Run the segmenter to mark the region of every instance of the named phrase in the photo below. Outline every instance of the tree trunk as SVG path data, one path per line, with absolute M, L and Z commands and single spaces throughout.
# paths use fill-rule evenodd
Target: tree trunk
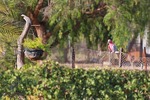
M 30 27 L 31 23 L 30 18 L 24 15 L 20 15 L 22 16 L 23 16 L 23 17 L 26 22 L 26 23 L 22 32 L 17 42 L 18 47 L 17 50 L 17 69 L 20 69 L 24 64 L 24 57 L 23 46 L 22 46 L 24 39 L 26 36 Z
M 43 6 L 44 0 L 38 0 L 38 2 L 33 12 L 30 8 L 29 10 L 28 13 L 29 11 L 29 16 L 31 20 L 35 31 L 37 36 L 40 38 L 42 38 L 42 41 L 45 45 L 47 42 L 47 41 L 52 34 L 50 33 L 52 32 L 47 32 L 45 26 L 45 24 L 48 18 L 46 17 L 48 16 L 44 16 L 44 20 L 40 21 L 39 22 L 38 17 L 39 13 Z

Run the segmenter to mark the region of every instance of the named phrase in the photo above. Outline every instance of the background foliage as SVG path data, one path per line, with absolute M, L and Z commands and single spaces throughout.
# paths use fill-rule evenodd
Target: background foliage
M 141 37 L 143 36 L 145 29 L 150 22 L 150 14 L 148 13 L 150 10 L 150 4 L 149 0 L 128 0 L 124 1 L 122 0 L 120 1 L 116 0 L 112 2 L 108 1 L 110 0 L 105 0 L 109 6 L 108 7 L 108 12 L 104 18 L 104 21 L 105 23 L 111 31 L 111 33 L 116 42 L 118 46 L 123 46 L 121 45 L 127 46 L 128 42 L 129 41 L 135 36 L 139 35 L 139 33 Z

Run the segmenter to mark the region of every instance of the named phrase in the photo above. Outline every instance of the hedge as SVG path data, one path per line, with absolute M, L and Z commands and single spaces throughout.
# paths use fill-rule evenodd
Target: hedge
M 18 100 L 22 99 L 33 100 L 41 99 L 48 100 L 82 100 L 140 100 L 149 100 L 150 98 L 150 73 L 148 72 L 137 70 L 109 69 L 93 70 L 75 69 L 71 69 L 66 67 L 60 66 L 54 62 L 53 61 L 49 61 L 44 63 L 41 67 L 39 66 L 31 66 L 27 65 L 23 68 L 20 70 L 9 70 L 0 72 L 0 99 L 13 100 Z

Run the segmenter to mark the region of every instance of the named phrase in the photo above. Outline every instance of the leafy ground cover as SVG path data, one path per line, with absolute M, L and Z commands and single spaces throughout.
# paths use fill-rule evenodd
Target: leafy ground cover
M 62 100 L 96 100 L 138 100 L 149 100 L 150 98 L 150 73 L 148 72 L 138 70 L 134 70 L 112 69 L 99 69 L 101 70 L 91 69 L 87 70 L 79 68 L 77 69 L 72 69 L 65 67 L 61 66 L 58 64 L 52 61 L 46 61 L 41 67 L 39 66 L 32 66 L 28 65 L 24 66 L 21 70 L 17 70 L 15 69 L 13 70 L 1 71 L 0 76 L 0 98 L 5 100 L 6 99 L 7 100 L 12 99 L 10 100 L 24 99 L 31 100 L 29 99 L 35 100 L 40 99 L 57 100 L 61 99 Z

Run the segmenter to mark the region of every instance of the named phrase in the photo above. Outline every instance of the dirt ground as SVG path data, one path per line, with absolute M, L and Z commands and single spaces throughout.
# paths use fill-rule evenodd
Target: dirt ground
M 77 64 L 76 62 L 75 67 L 75 68 L 79 68 L 88 69 L 120 69 L 133 70 L 145 70 L 146 69 L 145 66 L 141 67 L 131 66 L 123 66 L 121 67 L 113 65 L 109 66 L 110 65 L 103 65 L 94 63 L 90 64 L 84 64 L 86 63 L 82 64 Z M 64 64 L 60 64 L 61 66 L 65 66 L 71 68 L 72 64 L 66 63 Z M 147 66 L 147 70 L 150 71 L 150 66 Z

